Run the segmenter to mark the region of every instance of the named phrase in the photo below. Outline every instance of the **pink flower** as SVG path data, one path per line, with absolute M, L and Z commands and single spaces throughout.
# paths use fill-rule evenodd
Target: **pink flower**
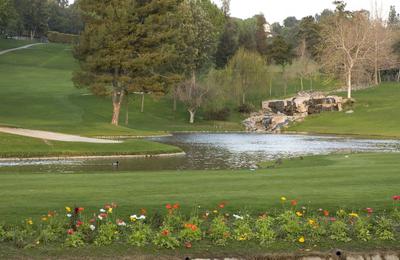
M 366 208 L 367 213 L 370 215 L 373 213 L 373 209 L 371 208 Z
M 74 230 L 72 229 L 68 229 L 67 234 L 70 235 L 74 234 Z
M 400 195 L 396 195 L 392 197 L 394 201 L 400 201 Z

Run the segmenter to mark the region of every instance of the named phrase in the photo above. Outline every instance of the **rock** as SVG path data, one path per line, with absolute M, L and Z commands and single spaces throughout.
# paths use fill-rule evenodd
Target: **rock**
M 266 101 L 262 102 L 262 111 L 251 115 L 251 117 L 243 121 L 247 131 L 254 132 L 264 132 L 279 133 L 286 127 L 293 122 L 299 122 L 309 115 L 329 111 L 342 111 L 343 98 L 338 96 L 326 96 L 319 92 L 300 92 L 295 97 L 287 99 Z

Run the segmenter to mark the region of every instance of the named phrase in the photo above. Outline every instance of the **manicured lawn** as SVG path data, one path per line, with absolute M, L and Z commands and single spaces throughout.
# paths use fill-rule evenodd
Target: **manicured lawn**
M 308 132 L 312 133 L 335 134 L 345 134 L 371 136 L 382 136 L 400 138 L 400 118 L 399 114 L 400 108 L 400 84 L 396 83 L 383 84 L 378 87 L 368 89 L 354 92 L 354 96 L 356 103 L 353 109 L 355 113 L 347 114 L 344 112 L 326 113 L 309 117 L 303 122 L 291 127 L 288 131 Z
M 274 207 L 281 207 L 279 198 L 284 195 L 289 199 L 298 199 L 300 203 L 313 208 L 336 209 L 340 207 L 359 210 L 370 206 L 377 210 L 392 209 L 392 196 L 399 194 L 400 176 L 400 153 L 392 154 L 352 154 L 347 157 L 343 155 L 317 156 L 285 161 L 282 166 L 272 169 L 261 169 L 254 172 L 246 170 L 238 171 L 172 171 L 150 172 L 127 172 L 59 174 L 47 173 L 1 173 L 0 178 L 0 220 L 17 221 L 29 217 L 37 217 L 49 210 L 61 210 L 67 205 L 79 205 L 91 210 L 96 210 L 107 202 L 118 202 L 120 213 L 127 216 L 141 208 L 147 208 L 150 212 L 159 211 L 164 212 L 164 204 L 179 202 L 185 211 L 189 211 L 198 205 L 212 210 L 220 201 L 228 201 L 227 209 L 243 209 L 253 213 L 263 212 Z
M 6 39 L 0 39 L 0 51 L 3 50 L 10 49 L 14 48 L 19 47 L 30 44 L 35 43 L 34 41 L 26 40 L 18 40 L 10 39 L 4 40 Z
M 15 157 L 35 157 L 58 156 L 92 156 L 121 155 L 139 155 L 144 154 L 148 155 L 153 154 L 182 152 L 179 148 L 159 143 L 142 140 L 130 140 L 120 144 L 103 144 L 81 143 L 50 141 L 46 141 L 39 139 L 24 137 L 13 135 L 0 133 L 0 158 Z

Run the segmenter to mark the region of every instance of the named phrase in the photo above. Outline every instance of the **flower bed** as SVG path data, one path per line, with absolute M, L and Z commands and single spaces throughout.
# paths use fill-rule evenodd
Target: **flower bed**
M 296 200 L 288 201 L 286 197 L 281 197 L 282 209 L 269 211 L 256 216 L 251 216 L 243 212 L 228 212 L 225 208 L 226 202 L 221 203 L 213 210 L 202 210 L 199 206 L 190 216 L 182 215 L 179 204 L 166 204 L 164 217 L 157 214 L 149 215 L 145 209 L 141 209 L 130 216 L 123 217 L 118 215 L 118 207 L 115 203 L 107 204 L 97 212 L 87 212 L 81 207 L 65 207 L 65 212 L 59 213 L 52 210 L 39 219 L 28 219 L 19 225 L 0 224 L 0 242 L 12 243 L 21 248 L 37 247 L 49 244 L 70 247 L 81 247 L 91 244 L 98 246 L 106 246 L 115 243 L 125 243 L 135 247 L 153 246 L 159 248 L 174 249 L 179 247 L 190 248 L 201 241 L 218 246 L 225 246 L 234 241 L 241 242 L 251 241 L 267 247 L 275 243 L 284 242 L 296 243 L 301 246 L 314 245 L 325 241 L 340 242 L 358 241 L 367 242 L 372 240 L 397 241 L 400 237 L 400 211 L 399 206 L 400 196 L 393 196 L 394 209 L 387 212 L 377 213 L 371 208 L 367 208 L 358 212 L 350 212 L 340 209 L 336 212 L 330 212 L 324 209 L 312 210 L 300 205 Z

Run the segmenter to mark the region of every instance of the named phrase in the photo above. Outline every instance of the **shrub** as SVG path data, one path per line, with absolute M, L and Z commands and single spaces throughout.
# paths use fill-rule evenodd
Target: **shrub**
M 255 105 L 249 104 L 243 104 L 238 107 L 238 112 L 239 112 L 243 114 L 249 114 L 255 111 L 256 110 L 254 106 Z
M 188 222 L 183 225 L 185 227 L 180 231 L 179 238 L 184 242 L 191 242 L 200 241 L 202 238 L 202 232 L 200 226 L 201 223 L 198 217 L 192 217 Z
M 359 218 L 356 222 L 354 226 L 355 231 L 356 235 L 357 238 L 362 241 L 369 241 L 372 237 L 371 232 L 372 226 L 370 222 L 367 219 L 363 218 Z
M 250 219 L 248 218 L 243 218 L 245 219 L 240 219 L 235 221 L 233 231 L 233 238 L 238 241 L 247 241 L 253 239 L 254 236 L 253 231 L 250 224 Z
M 6 240 L 6 232 L 3 225 L 0 225 L 0 242 L 2 242 Z
M 69 234 L 66 239 L 64 244 L 66 245 L 64 246 L 76 248 L 81 247 L 85 245 L 85 242 L 84 242 L 82 233 L 78 232 L 74 232 L 70 234 Z
M 295 241 L 301 236 L 303 232 L 303 228 L 302 226 L 299 218 L 294 212 L 290 211 L 285 211 L 285 212 L 280 215 L 279 215 L 277 219 L 281 226 L 281 235 L 285 237 L 289 241 Z
M 226 107 L 223 108 L 218 110 L 209 110 L 205 112 L 204 117 L 207 120 L 226 121 L 228 120 L 231 114 L 231 112 L 230 108 Z
M 77 35 L 61 33 L 54 31 L 50 31 L 47 33 L 47 37 L 49 41 L 49 42 L 56 43 L 70 44 L 74 44 L 78 42 L 79 40 L 79 36 Z

